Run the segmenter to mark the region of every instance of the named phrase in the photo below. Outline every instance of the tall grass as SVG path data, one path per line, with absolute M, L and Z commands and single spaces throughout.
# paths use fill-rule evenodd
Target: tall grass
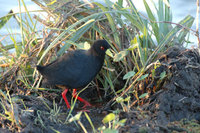
M 37 95 L 39 95 L 38 91 L 45 91 L 50 89 L 45 89 L 41 90 L 40 85 L 42 79 L 36 71 L 35 66 L 39 64 L 46 64 L 60 56 L 67 50 L 70 48 L 76 49 L 83 48 L 83 43 L 87 41 L 87 42 L 91 43 L 95 40 L 103 38 L 107 40 L 113 49 L 106 54 L 110 55 L 105 59 L 105 66 L 97 77 L 98 82 L 105 92 L 105 96 L 110 95 L 114 95 L 113 101 L 121 103 L 123 110 L 127 111 L 131 109 L 129 106 L 123 103 L 131 100 L 139 102 L 140 97 L 135 86 L 140 82 L 144 81 L 149 76 L 145 73 L 155 60 L 158 54 L 171 46 L 176 45 L 182 46 L 187 40 L 186 36 L 190 33 L 190 29 L 194 21 L 193 17 L 189 15 L 176 24 L 172 22 L 172 14 L 168 5 L 168 3 L 166 3 L 161 0 L 158 1 L 158 6 L 153 2 L 154 7 L 149 6 L 149 1 L 143 0 L 147 14 L 140 13 L 131 0 L 126 0 L 128 6 L 124 7 L 124 0 L 119 0 L 115 3 L 109 0 L 105 0 L 105 6 L 97 2 L 91 3 L 95 6 L 91 6 L 91 7 L 84 3 L 75 1 L 75 2 L 60 3 L 61 6 L 53 6 L 58 3 L 48 3 L 44 5 L 38 1 L 34 0 L 34 2 L 42 8 L 44 12 L 48 14 L 48 17 L 44 18 L 40 18 L 39 16 L 32 16 L 25 5 L 23 0 L 19 0 L 19 12 L 17 13 L 10 12 L 5 16 L 0 18 L 0 29 L 5 27 L 11 17 L 14 17 L 21 30 L 20 41 L 16 41 L 15 33 L 10 33 L 6 36 L 1 36 L 1 41 L 6 40 L 9 36 L 12 42 L 5 44 L 0 41 L 0 70 L 1 74 L 0 79 L 0 86 L 2 90 L 1 94 L 1 116 L 15 123 L 19 126 L 18 122 L 6 117 L 4 117 L 7 111 L 3 101 L 7 100 L 4 93 L 11 91 L 18 94 L 21 86 L 25 89 L 24 94 L 29 94 L 33 92 Z M 37 29 L 36 26 L 41 24 L 43 25 L 42 29 Z M 25 12 L 21 12 L 21 7 L 25 8 Z M 153 8 L 156 12 L 153 14 Z M 10 52 L 10 50 L 14 50 L 14 52 Z M 13 104 L 11 100 L 9 104 Z M 5 87 L 9 88 L 6 91 Z M 96 84 L 94 81 L 92 84 Z

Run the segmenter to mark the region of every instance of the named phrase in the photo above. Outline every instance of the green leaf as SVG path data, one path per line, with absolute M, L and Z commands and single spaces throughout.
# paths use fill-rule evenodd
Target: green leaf
M 124 101 L 125 100 L 121 97 L 117 97 L 116 100 L 117 103 L 120 103 Z
M 131 97 L 129 96 L 124 99 L 125 102 L 129 101 Z
M 123 119 L 119 121 L 121 123 L 125 123 L 127 119 Z
M 150 23 L 152 27 L 152 29 L 155 35 L 157 41 L 159 42 L 159 35 L 160 37 L 159 32 L 159 28 L 157 24 L 158 23 L 154 23 L 156 22 L 156 18 L 153 13 L 146 1 L 147 0 L 143 0 L 144 5 L 146 9 L 146 11 L 150 20 L 151 20 Z
M 138 48 L 138 43 L 134 43 L 127 49 L 131 51 L 137 48 Z M 135 39 L 135 38 L 134 37 L 134 39 Z M 137 41 L 137 40 L 136 39 L 136 41 Z
M 91 47 L 89 43 L 87 42 L 85 42 L 83 46 L 85 47 L 82 49 L 87 50 Z
M 124 50 L 125 51 L 121 51 L 115 55 L 113 60 L 114 62 L 118 62 L 122 60 L 128 53 L 128 51 Z
M 166 71 L 164 71 L 160 74 L 160 78 L 161 80 L 165 78 L 166 76 Z
M 149 93 L 145 93 L 141 95 L 140 94 L 139 99 L 146 97 L 148 94 Z
M 82 112 L 80 112 L 74 116 L 68 120 L 70 121 L 68 122 L 71 122 L 79 120 L 81 116 Z
M 148 77 L 149 74 L 144 74 L 146 75 L 142 75 L 137 81 L 139 81 L 145 79 L 147 77 Z
M 92 128 L 94 133 L 96 132 L 95 128 L 88 114 L 86 113 L 88 112 L 84 112 L 85 115 L 90 124 Z
M 7 15 L 0 18 L 0 29 L 8 22 L 13 15 L 9 15 L 13 13 L 12 9 Z
M 154 79 L 155 75 L 155 69 L 152 69 L 152 76 Z
M 123 119 L 119 121 L 121 123 L 125 123 L 127 119 Z
M 123 0 L 118 0 L 118 4 L 121 6 L 123 6 Z
M 123 76 L 123 80 L 133 77 L 135 74 L 135 72 L 134 71 L 130 71 Z
M 118 133 L 118 130 L 117 129 L 113 129 L 105 128 L 107 129 L 103 130 L 103 133 Z
M 116 123 L 119 124 L 120 126 L 124 126 L 127 119 L 123 119 L 118 122 Z
M 104 117 L 103 122 L 103 123 L 107 123 L 115 119 L 115 114 L 111 113 L 108 114 L 108 115 Z
M 111 52 L 109 48 L 106 52 L 106 54 L 112 58 L 114 57 L 112 52 Z
M 184 43 L 186 35 L 191 31 L 185 29 L 179 33 L 178 38 L 180 44 Z M 186 26 L 189 30 L 193 24 L 195 19 L 192 17 L 191 16 L 188 20 L 188 24 L 187 22 Z M 184 19 L 188 19 L 186 18 L 188 17 L 184 18 Z
M 56 3 L 57 0 L 54 0 L 46 4 L 47 6 L 54 5 L 52 4 Z

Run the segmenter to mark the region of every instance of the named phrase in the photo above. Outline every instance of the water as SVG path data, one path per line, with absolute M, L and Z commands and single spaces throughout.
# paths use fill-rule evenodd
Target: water
M 20 35 L 21 33 L 20 28 L 16 20 L 12 17 L 6 25 L 1 29 L 0 30 L 0 39 L 3 44 L 12 44 L 13 42 L 9 36 L 6 37 L 5 39 L 1 40 L 4 36 L 8 35 L 12 34 L 16 41 L 19 42 L 21 41 L 21 37 Z M 10 11 L 12 9 L 14 13 L 17 12 L 19 12 L 19 5 L 18 0 L 14 0 L 10 1 L 0 0 L 0 9 L 1 9 L 0 13 L 0 17 L 2 17 L 8 14 Z M 26 6 L 29 11 L 39 10 L 41 8 L 35 4 L 30 0 L 24 0 Z M 22 9 L 21 12 L 25 12 L 25 10 L 24 8 L 20 8 Z M 21 6 L 23 7 L 22 3 Z M 32 14 L 31 11 L 30 14 Z M 12 50 L 11 51 L 12 53 Z
M 0 7 L 1 11 L 0 12 L 0 17 L 5 16 L 11 9 L 15 12 L 19 12 L 19 5 L 18 0 L 14 0 L 10 1 L 0 0 L 0 4 L 1 2 Z M 35 4 L 30 0 L 24 0 L 25 3 L 29 11 L 39 10 L 41 8 Z M 20 31 L 20 30 L 15 20 L 13 19 L 15 18 L 11 18 L 9 25 L 7 25 L 7 28 L 13 28 L 11 29 L 17 31 L 14 33 L 19 33 Z M 8 30 L 9 29 L 4 28 L 0 30 L 0 35 L 2 35 L 8 33 L 7 29 Z M 23 13 L 25 11 L 23 7 L 22 10 Z
M 196 17 L 196 0 L 189 0 L 191 1 L 185 0 L 171 0 L 170 2 L 170 6 L 172 11 L 173 17 L 173 22 L 177 23 L 185 17 L 185 16 L 190 15 L 194 17 Z M 1 17 L 5 15 L 12 9 L 16 12 L 17 12 L 19 8 L 18 4 L 18 0 L 14 0 L 10 1 L 0 0 L 0 10 L 1 8 L 0 17 Z M 9 29 L 11 28 L 13 33 L 20 33 L 20 29 L 15 20 L 12 18 L 7 26 L 7 28 L 0 29 L 0 38 L 4 35 L 9 33 L 8 30 Z M 38 10 L 41 8 L 38 6 L 30 0 L 24 0 L 26 5 L 29 10 Z M 142 0 L 132 0 L 133 2 L 136 6 L 138 8 L 143 12 L 145 10 Z M 195 43 L 193 44 L 197 46 L 197 38 L 192 34 L 191 33 L 190 40 L 191 41 Z M 196 30 L 196 24 L 194 23 L 192 27 L 193 30 Z M 102 0 L 94 0 L 100 2 L 102 3 Z M 159 0 L 152 0 L 156 2 Z M 118 0 L 114 0 L 112 1 L 116 1 Z

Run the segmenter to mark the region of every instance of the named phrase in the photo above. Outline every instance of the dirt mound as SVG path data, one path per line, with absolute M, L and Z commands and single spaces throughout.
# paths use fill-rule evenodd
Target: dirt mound
M 156 69 L 156 75 L 160 75 L 165 70 L 167 77 L 157 92 L 151 96 L 149 102 L 145 105 L 143 107 L 144 112 L 140 113 L 137 111 L 132 112 L 123 116 L 128 118 L 126 125 L 128 126 L 124 129 L 127 129 L 132 132 L 141 131 L 148 129 L 148 132 L 169 131 L 178 130 L 177 128 L 173 128 L 167 127 L 168 123 L 175 121 L 179 121 L 182 119 L 190 120 L 194 119 L 200 122 L 200 56 L 198 50 L 196 49 L 189 50 L 181 48 L 176 47 L 172 47 L 166 51 L 164 55 L 159 59 L 161 66 Z M 125 131 L 122 127 L 121 132 Z M 129 124 L 134 122 L 134 124 Z M 157 80 L 154 81 L 157 82 Z
M 129 132 L 133 133 L 138 132 L 152 133 L 159 132 L 159 133 L 166 132 L 186 132 L 199 133 L 200 129 L 200 56 L 197 49 L 188 50 L 186 49 L 175 47 L 168 49 L 159 59 L 161 65 L 155 69 L 155 77 L 151 76 L 152 70 L 148 71 L 149 77 L 152 78 L 145 88 L 149 93 L 149 98 L 144 100 L 148 100 L 148 102 L 139 108 L 132 108 L 127 112 L 121 112 L 119 116 L 119 120 L 126 119 L 125 126 L 120 127 L 120 132 L 125 133 Z M 39 91 L 36 93 L 42 93 L 43 98 L 34 96 L 16 95 L 12 95 L 12 99 L 23 99 L 21 100 L 17 100 L 14 105 L 15 109 L 15 117 L 20 120 L 21 129 L 18 129 L 22 132 L 45 132 L 52 133 L 56 131 L 63 132 L 69 132 L 74 133 L 83 131 L 77 123 L 65 123 L 69 113 L 64 102 L 60 102 L 60 92 L 51 92 Z M 112 106 L 111 102 L 106 102 L 112 98 L 106 98 L 103 102 L 94 104 L 95 106 L 90 111 L 90 117 L 96 129 L 102 126 L 102 120 L 106 115 L 114 110 L 121 108 L 121 104 L 113 104 L 117 106 Z M 89 89 L 81 94 L 81 98 L 85 96 L 98 99 L 98 94 L 95 89 Z M 3 128 L 7 125 L 12 125 L 12 122 L 0 117 L 0 132 L 7 132 L 13 131 Z M 92 132 L 92 128 L 86 116 L 82 114 L 80 120 L 87 130 L 88 132 Z M 161 80 L 160 76 L 162 72 L 166 72 L 165 78 Z M 9 108 L 9 102 L 4 100 L 6 107 Z M 77 114 L 77 110 L 72 112 L 73 116 Z M 2 112 L 7 108 L 0 108 L 0 112 Z M 56 104 L 52 104 L 52 99 L 54 99 Z M 96 99 L 92 99 L 91 101 L 96 101 Z M 78 101 L 76 105 L 79 106 Z M 156 89 L 151 86 L 157 87 Z
M 199 54 L 197 50 L 182 50 L 181 48 L 173 47 L 172 46 L 166 53 L 164 57 L 160 59 L 161 65 L 162 63 L 165 67 L 166 71 L 170 76 L 171 74 L 170 79 L 165 82 L 162 88 L 163 91 L 158 93 L 160 94 L 156 97 L 151 99 L 150 104 L 146 109 L 156 113 L 157 115 L 157 119 L 160 124 L 167 124 L 168 122 L 175 121 L 185 118 L 190 119 L 188 120 L 195 119 L 200 121 L 200 58 Z

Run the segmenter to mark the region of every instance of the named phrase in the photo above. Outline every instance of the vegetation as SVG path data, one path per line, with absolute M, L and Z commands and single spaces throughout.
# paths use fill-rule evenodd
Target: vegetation
M 6 124 L 1 124 L 2 127 L 7 128 L 12 131 L 20 131 L 24 125 L 20 121 L 19 115 L 21 111 L 27 112 L 32 111 L 24 103 L 23 99 L 15 95 L 21 95 L 37 97 L 44 97 L 45 94 L 51 95 L 55 92 L 62 92 L 58 89 L 41 88 L 42 77 L 36 71 L 35 66 L 39 64 L 47 64 L 63 54 L 67 49 L 87 49 L 91 43 L 95 40 L 104 38 L 108 41 L 112 48 L 107 54 L 104 67 L 96 79 L 90 84 L 100 87 L 105 93 L 104 97 L 115 96 L 110 100 L 121 105 L 120 112 L 129 112 L 135 106 L 143 104 L 144 100 L 149 97 L 149 92 L 138 87 L 150 76 L 147 72 L 150 67 L 158 68 L 159 64 L 157 60 L 157 55 L 175 44 L 181 46 L 185 44 L 190 45 L 188 37 L 191 33 L 196 35 L 199 40 L 199 33 L 190 29 L 194 21 L 193 17 L 189 15 L 178 23 L 172 23 L 172 14 L 167 1 L 159 0 L 157 6 L 154 2 L 152 8 L 147 1 L 143 0 L 145 7 L 147 16 L 138 11 L 131 0 L 127 0 L 127 5 L 125 8 L 123 0 L 119 0 L 115 3 L 109 0 L 105 0 L 105 5 L 96 2 L 88 3 L 77 1 L 63 3 L 54 1 L 50 3 L 41 3 L 36 0 L 32 0 L 36 4 L 40 6 L 42 10 L 34 12 L 47 14 L 45 16 L 35 15 L 28 11 L 26 6 L 23 0 L 19 0 L 19 12 L 10 11 L 7 15 L 0 18 L 0 29 L 7 27 L 8 35 L 1 35 L 0 50 L 0 117 L 1 121 L 7 120 Z M 117 110 L 103 118 L 104 126 L 96 130 L 90 118 L 90 114 L 84 113 L 94 132 L 99 131 L 110 131 L 117 132 L 118 127 L 123 126 L 126 120 L 125 119 L 119 120 Z M 78 125 L 82 127 L 83 131 L 87 132 L 80 120 L 81 113 L 72 117 L 71 113 L 73 109 L 68 113 L 64 121 L 58 118 L 61 114 L 60 109 L 52 99 L 53 107 L 52 109 L 44 99 L 43 103 L 48 109 L 47 114 L 52 121 L 66 123 L 77 121 Z M 16 34 L 10 27 L 10 20 L 12 18 L 18 23 L 20 30 L 20 34 Z M 40 118 L 39 112 L 36 120 L 45 128 L 45 126 Z M 167 73 L 163 72 L 160 76 L 160 80 L 164 79 Z M 19 110 L 18 103 L 24 104 L 24 108 Z M 25 12 L 21 12 L 21 8 L 25 8 Z M 57 97 L 61 97 L 59 94 Z

